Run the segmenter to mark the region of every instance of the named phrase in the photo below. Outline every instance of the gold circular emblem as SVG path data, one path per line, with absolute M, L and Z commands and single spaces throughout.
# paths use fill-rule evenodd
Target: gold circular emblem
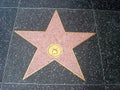
M 48 54 L 53 57 L 55 58 L 60 56 L 62 53 L 62 49 L 60 45 L 56 44 L 53 44 L 49 46 L 48 49 Z

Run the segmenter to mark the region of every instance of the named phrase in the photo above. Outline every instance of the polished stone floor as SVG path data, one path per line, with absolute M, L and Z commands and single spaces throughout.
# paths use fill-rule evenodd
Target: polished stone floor
M 0 86 L 1 90 L 120 90 L 120 32 L 120 0 L 58 0 L 52 1 L 54 0 L 0 0 Z M 52 62 L 40 70 L 36 72 L 29 77 L 24 80 L 23 81 L 23 77 L 30 63 L 32 58 L 35 54 L 37 48 L 29 42 L 14 32 L 17 30 L 21 31 L 34 31 L 45 32 L 53 16 L 55 11 L 57 11 L 63 25 L 65 32 L 86 33 L 94 32 L 96 34 L 82 43 L 73 48 L 74 54 L 75 55 L 79 65 L 85 78 L 85 81 L 75 75 L 71 70 L 71 73 L 67 67 L 67 69 L 62 65 L 55 61 Z M 70 58 L 67 58 L 67 62 L 69 62 Z M 32 35 L 30 39 L 34 38 Z M 41 38 L 46 38 L 45 36 Z M 58 21 L 56 24 L 57 25 Z

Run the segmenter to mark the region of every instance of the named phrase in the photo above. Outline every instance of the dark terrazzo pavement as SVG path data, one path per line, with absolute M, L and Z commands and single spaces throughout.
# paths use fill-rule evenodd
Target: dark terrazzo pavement
M 43 0 L 0 0 L 0 81 L 2 85 L 2 90 L 60 90 L 120 90 L 120 78 L 119 80 L 120 74 L 120 35 L 120 0 L 103 0 L 105 1 L 99 0 L 57 0 L 53 1 Z M 74 49 L 75 54 L 82 69 L 85 76 L 86 80 L 85 82 L 80 79 L 67 70 L 56 62 L 54 62 L 49 65 L 33 75 L 29 78 L 23 81 L 22 78 L 33 55 L 36 49 L 36 48 L 17 35 L 13 30 L 17 29 L 18 30 L 35 30 L 40 31 L 38 30 L 44 31 L 47 27 L 52 16 L 54 11 L 57 9 L 63 24 L 66 31 L 77 32 L 96 32 L 96 35 Z

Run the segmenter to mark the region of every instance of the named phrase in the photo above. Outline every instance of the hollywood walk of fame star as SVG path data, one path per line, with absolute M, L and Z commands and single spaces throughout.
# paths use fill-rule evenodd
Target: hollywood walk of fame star
M 74 48 L 78 45 L 82 43 L 94 35 L 95 35 L 95 33 L 85 32 L 65 32 L 64 28 L 60 19 L 59 15 L 57 11 L 55 11 L 53 16 L 48 26 L 46 31 L 24 31 L 16 30 L 15 32 L 23 38 L 29 42 L 37 48 L 37 49 L 31 61 L 25 74 L 23 78 L 23 80 L 29 77 L 33 74 L 37 72 L 39 70 L 43 68 L 52 62 L 55 61 L 62 65 L 63 66 L 74 74 L 80 78 L 85 81 L 85 78 L 83 74 L 79 64 L 73 51 L 73 47 Z

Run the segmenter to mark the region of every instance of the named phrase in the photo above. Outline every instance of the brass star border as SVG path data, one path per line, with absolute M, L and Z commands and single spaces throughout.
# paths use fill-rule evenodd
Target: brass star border
M 27 31 L 15 30 L 16 33 L 24 39 L 29 42 L 34 46 L 37 48 L 37 49 L 33 57 L 23 78 L 23 80 L 29 77 L 38 71 L 45 67 L 49 64 L 54 61 L 58 62 L 60 64 L 70 71 L 75 75 L 82 79 L 84 82 L 85 80 L 85 78 L 83 74 L 80 66 L 74 53 L 73 48 L 74 48 L 82 43 L 87 40 L 95 34 L 94 32 L 65 32 L 65 30 L 62 24 L 61 20 L 57 11 L 56 9 L 51 20 L 48 26 L 46 31 Z

